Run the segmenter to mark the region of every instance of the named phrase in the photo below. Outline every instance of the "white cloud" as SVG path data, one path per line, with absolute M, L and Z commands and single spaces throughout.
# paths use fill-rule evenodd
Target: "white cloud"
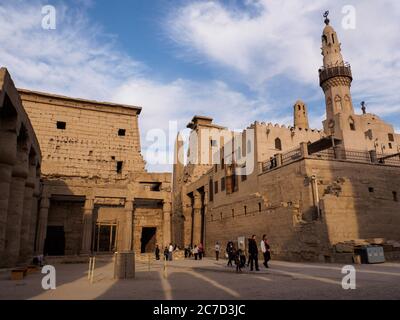
M 187 58 L 210 62 L 214 65 L 223 66 L 227 72 L 218 73 L 217 78 L 202 82 L 185 79 L 176 79 L 168 82 L 156 80 L 149 75 L 149 67 L 120 51 L 114 36 L 104 34 L 103 28 L 89 20 L 85 9 L 91 6 L 91 0 L 75 0 L 76 8 L 70 3 L 62 2 L 57 7 L 57 30 L 45 30 L 41 28 L 41 12 L 42 4 L 41 0 L 25 1 L 16 0 L 7 4 L 0 2 L 0 44 L 0 65 L 8 67 L 17 86 L 85 98 L 139 105 L 143 107 L 140 124 L 144 150 L 150 143 L 145 141 L 146 133 L 154 127 L 168 129 L 168 120 L 177 120 L 181 129 L 196 114 L 214 117 L 216 123 L 233 128 L 243 128 L 255 120 L 291 124 L 291 108 L 287 101 L 289 92 L 304 92 L 303 98 L 307 97 L 314 102 L 323 96 L 317 84 L 317 70 L 322 62 L 320 51 L 320 36 L 322 28 L 321 12 L 330 7 L 334 14 L 331 19 L 339 34 L 345 58 L 352 63 L 355 80 L 353 88 L 355 102 L 362 99 L 367 101 L 369 111 L 388 116 L 399 114 L 400 89 L 399 82 L 400 55 L 398 38 L 400 3 L 389 1 L 365 1 L 355 4 L 358 16 L 357 29 L 348 31 L 340 28 L 341 1 L 329 5 L 327 0 L 311 3 L 305 0 L 249 0 L 245 2 L 248 10 L 243 11 L 215 2 L 208 1 L 186 3 L 169 17 L 166 27 L 170 35 L 186 53 Z M 255 94 L 247 95 L 231 88 L 229 78 L 232 73 L 237 74 L 233 81 L 245 83 Z M 310 120 L 314 126 L 319 127 L 325 107 Z M 282 90 L 286 83 L 281 78 L 290 78 L 292 87 Z M 271 87 L 275 95 L 271 100 Z M 159 169 L 157 165 L 148 169 Z M 380 23 L 383 16 L 386 23 Z
M 165 24 L 170 36 L 190 56 L 196 54 L 198 60 L 205 60 L 237 72 L 244 83 L 249 87 L 261 92 L 270 87 L 279 75 L 303 85 L 307 84 L 311 97 L 318 93 L 322 97 L 317 81 L 317 69 L 322 63 L 322 57 L 320 53 L 320 36 L 323 26 L 322 12 L 331 9 L 331 24 L 335 27 L 341 41 L 344 56 L 352 65 L 354 78 L 353 87 L 353 96 L 356 106 L 360 100 L 367 100 L 372 111 L 379 110 L 386 114 L 399 114 L 400 96 L 400 58 L 398 29 L 400 31 L 400 2 L 387 0 L 381 1 L 323 1 L 313 2 L 306 0 L 255 0 L 246 2 L 246 10 L 241 11 L 233 6 L 214 1 L 191 1 L 170 16 Z M 355 30 L 346 30 L 341 27 L 343 5 L 355 6 L 357 21 Z
M 8 5 L 0 4 L 0 21 L 4 22 L 4 27 L 0 28 L 0 65 L 8 68 L 17 86 L 35 90 L 51 92 L 77 97 L 131 104 L 143 107 L 140 122 L 143 150 L 151 143 L 144 140 L 148 131 L 155 128 L 168 129 L 168 120 L 177 121 L 181 130 L 195 114 L 213 116 L 217 122 L 232 128 L 242 128 L 260 116 L 262 110 L 267 109 L 265 101 L 249 99 L 242 94 L 231 89 L 222 81 L 213 81 L 202 83 L 181 79 L 165 83 L 151 79 L 146 75 L 147 67 L 117 49 L 112 36 L 104 36 L 101 28 L 87 20 L 86 15 L 64 5 L 57 6 L 57 30 L 42 30 L 41 25 L 41 11 L 42 5 L 40 1 L 34 1 L 28 4 L 21 1 L 16 1 Z M 152 166 L 148 169 L 160 169 Z

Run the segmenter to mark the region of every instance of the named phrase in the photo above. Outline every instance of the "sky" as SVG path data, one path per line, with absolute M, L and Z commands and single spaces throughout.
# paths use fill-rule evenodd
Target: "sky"
M 400 133 L 400 19 L 400 1 L 392 0 L 335 1 L 283 0 L 228 0 L 224 1 L 160 0 L 71 0 L 67 1 L 57 0 L 0 0 L 0 66 L 7 67 L 18 87 L 90 99 L 135 105 L 143 108 L 139 121 L 143 154 L 148 163 L 147 169 L 153 171 L 171 170 L 171 165 L 154 163 L 154 135 L 162 129 L 167 135 L 167 140 L 172 142 L 177 132 L 169 128 L 184 129 L 195 114 L 213 117 L 215 123 L 234 129 L 243 129 L 255 121 L 292 125 L 292 105 L 300 98 L 308 105 L 311 127 L 321 129 L 325 113 L 324 96 L 318 82 L 318 68 L 322 65 L 321 44 L 324 11 L 329 10 L 331 23 L 336 30 L 341 43 L 343 58 L 351 64 L 353 73 L 352 96 L 356 112 L 360 113 L 360 101 L 366 101 L 368 111 L 376 114 L 394 125 L 396 131 Z M 42 7 L 51 4 L 56 10 L 56 29 L 44 29 Z M 173 144 L 161 152 L 172 158 Z

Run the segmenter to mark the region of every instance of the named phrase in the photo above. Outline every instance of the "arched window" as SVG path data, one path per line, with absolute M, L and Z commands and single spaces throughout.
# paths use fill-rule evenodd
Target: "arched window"
M 335 41 L 334 34 L 330 35 L 332 36 L 332 42 L 334 45 Z
M 340 96 L 338 94 L 335 98 L 335 102 L 336 110 L 340 112 L 341 111 L 343 111 L 342 102 L 342 100 Z
M 344 99 L 345 103 L 345 107 L 348 112 L 351 108 L 351 100 L 349 96 L 350 95 L 345 95 Z
M 356 130 L 355 125 L 354 119 L 351 117 L 350 116 L 349 121 L 350 130 L 354 131 Z
M 282 148 L 282 144 L 280 139 L 278 138 L 276 138 L 275 141 L 275 148 L 276 150 L 280 150 L 281 152 Z

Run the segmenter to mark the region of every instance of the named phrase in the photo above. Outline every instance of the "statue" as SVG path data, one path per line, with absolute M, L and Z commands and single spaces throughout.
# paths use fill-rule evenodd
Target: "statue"
M 361 107 L 363 114 L 366 114 L 366 108 L 365 101 L 362 101 L 361 103 Z

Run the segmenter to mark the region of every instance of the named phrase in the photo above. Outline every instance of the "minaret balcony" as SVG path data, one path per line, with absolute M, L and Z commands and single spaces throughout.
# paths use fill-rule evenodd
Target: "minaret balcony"
M 351 67 L 349 63 L 344 63 L 340 65 L 334 65 L 326 67 L 322 67 L 319 69 L 319 73 L 320 85 L 321 85 L 326 81 L 332 78 L 341 76 L 350 78 L 352 82 L 352 74 Z

